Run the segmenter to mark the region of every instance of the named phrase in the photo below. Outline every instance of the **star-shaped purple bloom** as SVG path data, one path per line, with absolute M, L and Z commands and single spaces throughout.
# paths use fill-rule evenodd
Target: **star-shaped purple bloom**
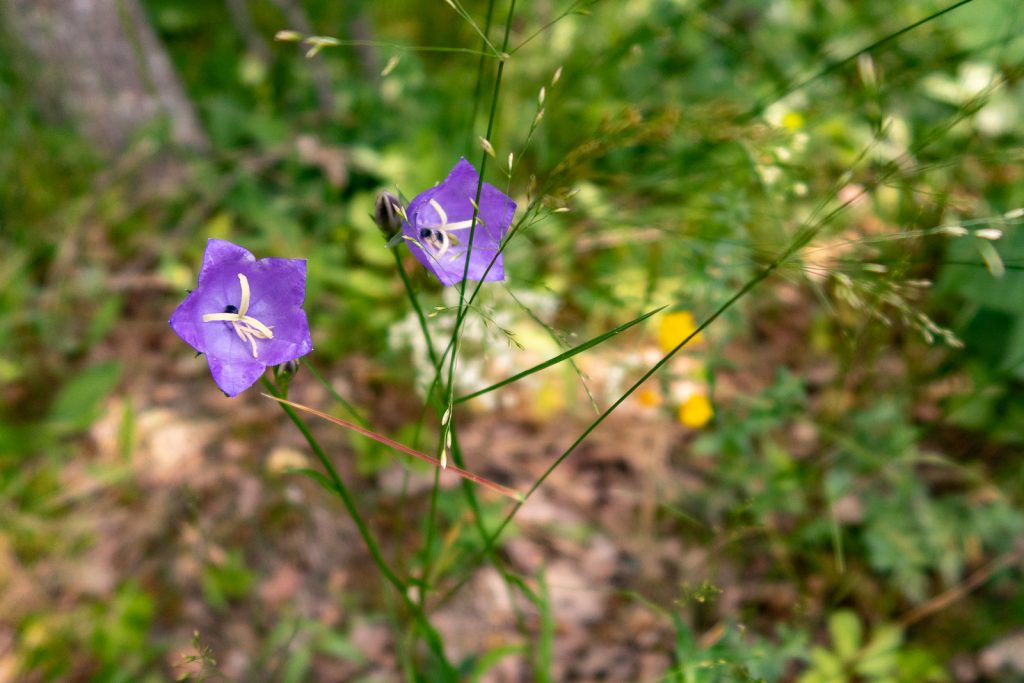
M 197 286 L 176 309 L 169 320 L 170 325 L 180 337 L 198 351 L 206 355 L 214 380 L 224 393 L 233 397 L 253 384 L 268 366 L 278 365 L 305 355 L 313 349 L 307 318 L 302 306 L 305 297 L 306 263 L 305 259 L 266 258 L 258 260 L 247 250 L 224 240 L 210 239 L 207 244 Z
M 479 176 L 475 168 L 463 158 L 457 164 L 442 183 L 417 195 L 410 203 L 406 211 L 407 220 L 403 224 L 403 236 L 414 256 L 447 287 L 463 280 Z M 493 186 L 484 182 L 481 192 L 476 228 L 469 260 L 468 280 L 500 281 L 504 279 L 503 255 L 498 253 L 502 240 L 512 221 L 516 208 L 515 201 Z M 497 258 L 490 270 L 484 274 L 496 253 Z

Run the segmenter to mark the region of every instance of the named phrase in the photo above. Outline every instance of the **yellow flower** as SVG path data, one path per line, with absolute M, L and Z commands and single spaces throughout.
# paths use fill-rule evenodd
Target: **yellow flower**
M 789 111 L 782 118 L 782 125 L 789 130 L 794 131 L 798 130 L 804 126 L 804 118 L 801 113 L 794 111 Z
M 696 330 L 696 325 L 693 315 L 688 311 L 677 311 L 662 316 L 658 333 L 658 341 L 662 350 L 667 353 L 677 346 Z M 699 334 L 692 339 L 690 343 L 699 343 L 702 339 L 702 334 Z
M 661 405 L 662 399 L 658 392 L 649 388 L 645 388 L 637 393 L 637 399 L 641 406 L 648 408 L 655 408 Z
M 695 429 L 701 428 L 710 422 L 714 415 L 713 407 L 708 397 L 702 394 L 693 394 L 680 405 L 678 412 L 678 418 L 681 423 L 688 427 Z

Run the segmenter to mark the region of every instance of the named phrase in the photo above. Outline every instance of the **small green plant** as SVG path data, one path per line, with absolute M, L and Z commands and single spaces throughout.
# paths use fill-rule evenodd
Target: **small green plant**
M 763 683 L 779 680 L 787 669 L 787 665 L 806 649 L 806 635 L 798 631 L 780 630 L 775 641 L 752 634 L 742 625 L 732 623 L 722 624 L 710 644 L 701 644 L 701 639 L 687 624 L 678 613 L 671 616 L 675 630 L 674 665 L 663 680 L 672 683 Z
M 832 648 L 816 646 L 810 651 L 810 668 L 800 676 L 797 683 L 940 683 L 949 680 L 941 666 L 925 651 L 904 646 L 904 632 L 897 625 L 885 624 L 876 627 L 867 638 L 859 617 L 851 611 L 841 610 L 830 615 L 827 626 Z
M 202 587 L 205 598 L 211 605 L 221 609 L 225 608 L 230 602 L 244 598 L 249 592 L 256 578 L 255 573 L 246 566 L 244 555 L 240 549 L 232 549 L 226 553 L 224 557 L 218 561 L 207 564 L 202 575 Z
M 201 641 L 200 632 L 197 630 L 193 632 L 192 647 L 195 654 L 182 654 L 182 667 L 189 669 L 178 677 L 177 681 L 193 681 L 197 683 L 202 683 L 206 681 L 223 679 L 223 675 L 217 670 L 217 662 L 212 653 L 212 649 Z

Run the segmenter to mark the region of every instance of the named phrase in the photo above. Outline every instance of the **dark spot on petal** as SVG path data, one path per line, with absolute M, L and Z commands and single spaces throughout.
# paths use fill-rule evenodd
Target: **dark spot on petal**
M 233 305 L 229 304 L 225 307 L 224 312 L 226 313 L 233 314 L 238 312 L 238 308 Z
M 422 228 L 424 229 L 421 229 L 419 235 L 421 239 L 425 239 L 431 236 L 431 230 L 426 228 Z

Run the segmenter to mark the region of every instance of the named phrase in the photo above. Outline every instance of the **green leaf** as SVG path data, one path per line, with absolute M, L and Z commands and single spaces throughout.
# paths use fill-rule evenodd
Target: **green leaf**
M 555 625 L 544 567 L 538 573 L 538 584 L 540 588 L 540 629 L 539 640 L 536 652 L 536 680 L 541 681 L 553 681 L 553 649 Z
M 310 668 L 312 660 L 312 653 L 309 647 L 301 647 L 293 650 L 285 665 L 281 680 L 285 683 L 299 683 L 305 680 Z
M 327 476 L 316 470 L 309 468 L 289 468 L 284 471 L 289 474 L 300 474 L 310 478 L 319 484 L 329 492 L 333 494 L 337 494 L 337 490 L 335 485 Z
M 878 628 L 863 651 L 859 660 L 856 665 L 857 672 L 868 677 L 875 678 L 894 674 L 898 661 L 897 657 L 903 640 L 903 634 L 901 629 L 894 625 L 886 625 Z
M 858 616 L 853 611 L 844 610 L 832 614 L 829 619 L 828 628 L 832 639 L 835 652 L 843 662 L 852 662 L 860 649 L 862 640 L 862 626 Z
M 350 638 L 345 635 L 327 630 L 318 638 L 316 646 L 318 651 L 325 653 L 337 658 L 362 664 L 367 660 L 363 653 L 353 642 Z
M 805 676 L 800 679 L 801 683 L 805 683 L 809 680 L 825 683 L 845 683 L 846 677 L 843 672 L 843 662 L 834 654 L 820 647 L 816 647 L 811 652 L 812 668 Z
M 87 367 L 61 388 L 51 408 L 49 419 L 53 427 L 59 431 L 70 432 L 86 428 L 98 417 L 103 403 L 116 386 L 121 373 L 121 364 L 115 360 Z
M 899 680 L 903 683 L 943 683 L 949 680 L 948 675 L 941 664 L 937 661 L 931 653 L 921 649 L 909 649 L 900 653 L 898 660 Z
M 522 654 L 526 652 L 526 647 L 521 644 L 514 644 L 510 645 L 505 645 L 494 648 L 486 652 L 473 663 L 472 671 L 469 675 L 469 680 L 473 683 L 477 683 L 483 679 L 490 670 L 506 657 L 511 655 Z

